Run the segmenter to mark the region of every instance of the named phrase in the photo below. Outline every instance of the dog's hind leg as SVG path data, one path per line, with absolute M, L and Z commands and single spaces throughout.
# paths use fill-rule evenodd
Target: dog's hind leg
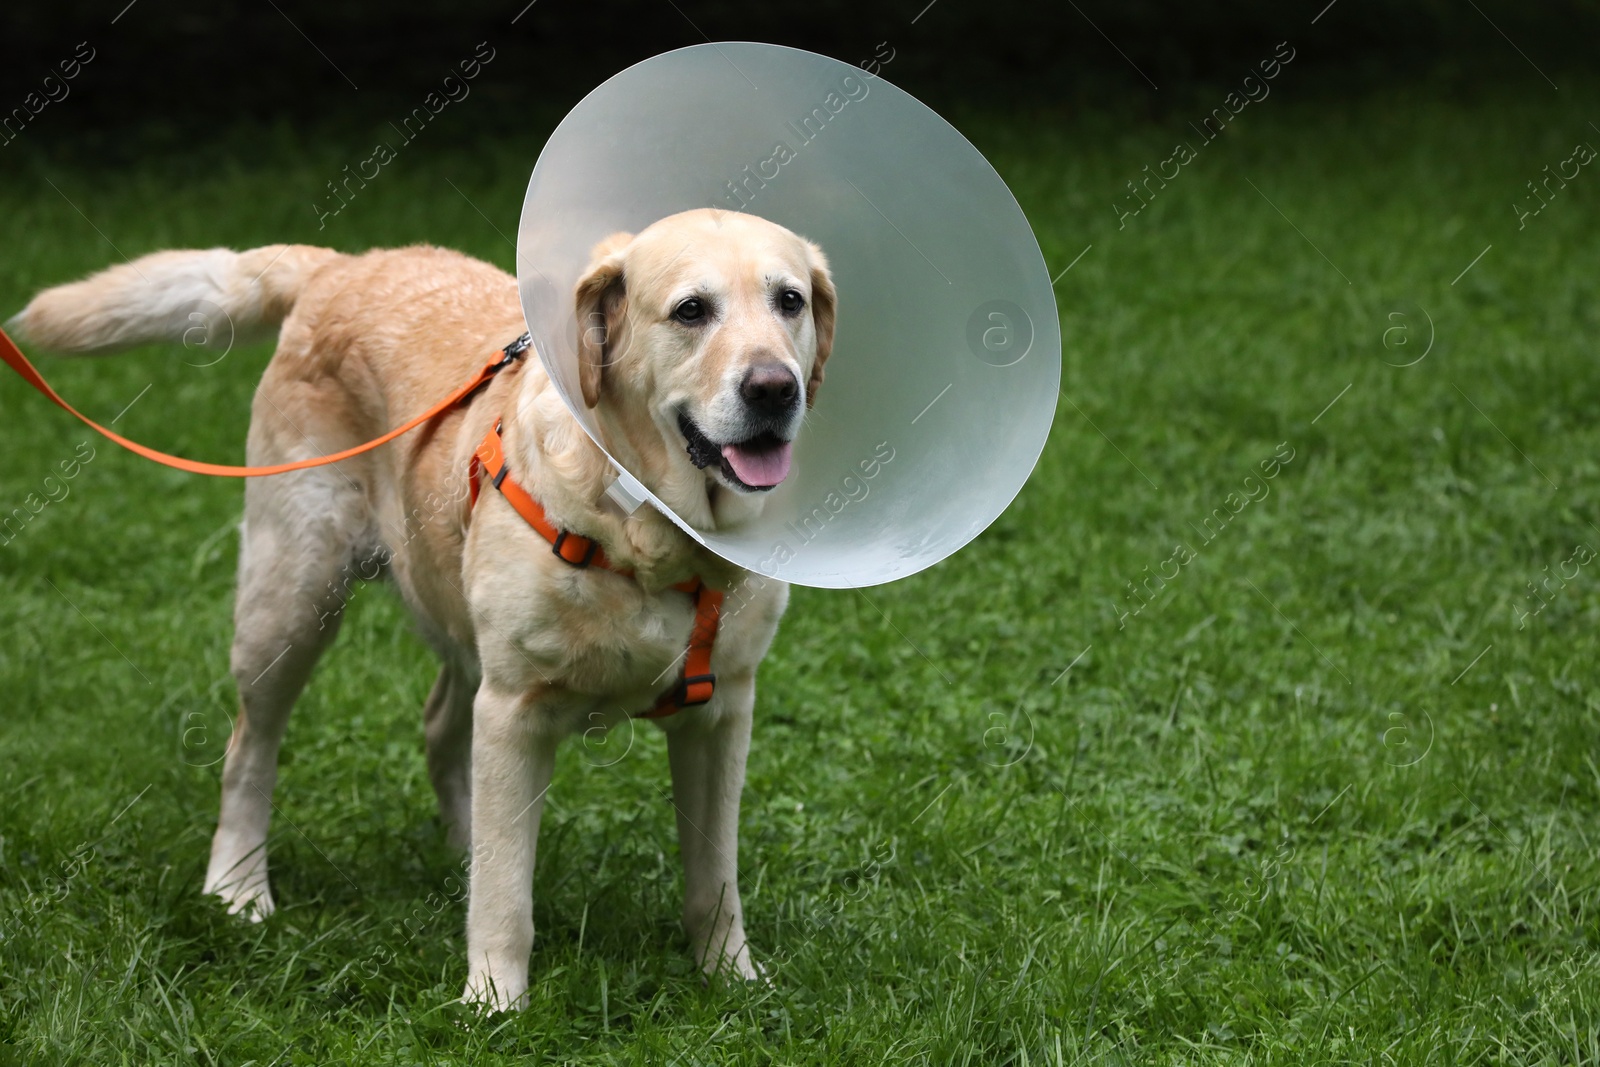
M 239 695 L 239 709 L 224 764 L 220 814 L 203 891 L 221 896 L 231 911 L 262 919 L 274 909 L 268 882 L 266 849 L 279 749 L 293 705 L 323 651 L 329 646 L 359 578 L 377 574 L 382 553 L 359 548 L 362 504 L 356 485 L 334 470 L 318 470 L 250 483 L 247 487 L 231 663 Z
M 478 679 L 464 667 L 452 664 L 447 657 L 427 700 L 424 710 L 427 767 L 437 798 L 448 841 L 454 847 L 464 849 L 470 846 L 472 712 Z

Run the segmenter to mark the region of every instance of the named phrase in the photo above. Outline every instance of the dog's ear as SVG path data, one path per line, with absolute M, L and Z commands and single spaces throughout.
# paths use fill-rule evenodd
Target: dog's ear
M 633 235 L 626 233 L 615 233 L 598 242 L 591 254 L 591 262 L 575 288 L 575 312 L 578 329 L 578 348 L 581 390 L 586 405 L 592 409 L 599 401 L 604 367 L 615 355 L 626 307 L 625 254 Z
M 811 306 L 816 338 L 816 356 L 806 387 L 806 402 L 808 407 L 812 406 L 824 376 L 824 365 L 832 351 L 835 329 L 837 296 L 825 255 L 817 245 L 808 242 L 807 249 L 811 267 L 812 296 Z

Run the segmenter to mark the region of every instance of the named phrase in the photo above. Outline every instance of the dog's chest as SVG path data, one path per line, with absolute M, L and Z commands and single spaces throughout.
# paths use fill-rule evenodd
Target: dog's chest
M 548 551 L 528 551 L 529 530 L 519 522 L 475 523 L 464 561 L 477 651 L 486 684 L 507 692 L 541 694 L 535 704 L 565 720 L 586 723 L 597 713 L 609 719 L 645 711 L 680 681 L 697 617 L 694 595 L 671 587 L 651 593 L 634 577 L 595 567 L 573 567 Z M 786 584 L 746 573 L 715 574 L 712 587 L 732 585 L 723 599 L 710 659 L 710 671 L 724 681 L 752 676 L 773 637 L 788 597 Z
M 530 651 L 549 672 L 549 681 L 576 697 L 616 703 L 620 710 L 643 711 L 662 692 L 672 687 L 681 671 L 696 616 L 693 596 L 674 589 L 649 594 L 630 581 L 613 575 L 584 574 L 567 576 L 545 595 L 543 608 L 555 624 L 529 635 L 533 642 Z M 714 660 L 727 660 L 720 646 L 713 653 Z

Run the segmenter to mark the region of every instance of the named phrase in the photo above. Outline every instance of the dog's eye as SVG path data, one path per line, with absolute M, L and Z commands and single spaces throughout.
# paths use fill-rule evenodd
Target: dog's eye
M 702 322 L 707 314 L 707 308 L 705 302 L 698 298 L 690 297 L 679 303 L 673 311 L 671 316 L 674 320 L 684 324 L 696 324 Z
M 805 299 L 802 294 L 793 289 L 786 289 L 779 295 L 778 304 L 781 311 L 787 315 L 793 315 L 799 313 L 805 306 Z

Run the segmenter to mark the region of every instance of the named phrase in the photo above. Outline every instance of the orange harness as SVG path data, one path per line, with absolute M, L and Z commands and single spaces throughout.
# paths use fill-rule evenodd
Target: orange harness
M 481 473 L 485 475 L 517 513 L 552 546 L 553 554 L 575 568 L 599 567 L 632 579 L 633 571 L 613 565 L 597 541 L 553 525 L 540 504 L 510 475 L 501 437 L 501 423 L 497 420 L 478 446 L 470 465 L 471 506 L 475 508 L 479 495 Z M 694 599 L 695 619 L 679 679 L 650 709 L 634 714 L 634 718 L 659 718 L 669 716 L 686 707 L 704 704 L 712 698 L 717 677 L 711 671 L 711 659 L 724 593 L 708 588 L 700 578 L 694 578 L 670 587 L 688 594 Z
M 0 359 L 44 396 L 111 441 L 147 459 L 189 473 L 229 477 L 267 476 L 327 465 L 368 452 L 467 402 L 502 370 L 520 359 L 531 345 L 527 333 L 510 344 L 455 391 L 424 412 L 369 442 L 334 453 L 292 462 L 263 466 L 221 465 L 186 459 L 150 448 L 122 436 L 82 414 L 57 394 L 4 330 L 0 328 Z M 633 572 L 613 566 L 595 541 L 553 526 L 532 496 L 509 476 L 497 422 L 478 448 L 470 466 L 472 504 L 479 496 L 479 472 L 485 472 L 515 510 L 552 545 L 555 556 L 580 569 L 595 565 L 631 579 Z M 715 675 L 710 671 L 711 654 L 718 627 L 723 593 L 707 588 L 698 577 L 671 587 L 694 597 L 695 621 L 680 678 L 650 709 L 634 717 L 657 718 L 672 715 L 683 708 L 707 703 L 714 693 Z

